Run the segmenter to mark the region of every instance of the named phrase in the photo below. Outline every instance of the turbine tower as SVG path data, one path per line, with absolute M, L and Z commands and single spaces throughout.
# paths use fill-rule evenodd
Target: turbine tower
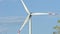
M 33 13 L 29 11 L 23 0 L 21 0 L 21 2 L 24 8 L 28 15 L 25 20 L 20 29 L 19 28 L 20 33 L 24 27 L 29 20 L 29 34 L 32 34 L 32 22 L 31 17 L 33 16 L 44 15 L 57 15 L 55 13 L 51 13 L 47 12 L 48 13 L 43 13 L 37 12 L 39 13 Z

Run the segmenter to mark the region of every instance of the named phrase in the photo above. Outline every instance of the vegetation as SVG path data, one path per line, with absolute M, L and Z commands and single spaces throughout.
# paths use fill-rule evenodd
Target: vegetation
M 53 27 L 54 29 L 59 30 L 60 30 L 60 26 L 55 25 L 57 26 Z
M 60 23 L 60 20 L 58 20 L 58 23 Z

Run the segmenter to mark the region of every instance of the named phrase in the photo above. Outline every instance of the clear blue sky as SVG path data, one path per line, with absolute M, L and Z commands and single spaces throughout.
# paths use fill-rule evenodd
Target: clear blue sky
M 0 34 L 7 34 L 5 33 L 10 34 L 17 34 L 17 31 L 20 27 L 27 15 L 27 13 L 26 13 L 24 8 L 20 0 L 0 0 Z M 60 17 L 52 16 L 32 16 L 32 33 L 35 34 L 52 34 L 52 32 L 56 30 L 53 29 L 54 26 L 58 25 L 57 22 L 58 19 L 59 21 Z M 30 11 L 31 12 L 54 12 L 59 14 L 60 12 L 60 0 L 24 0 L 25 3 Z M 28 34 L 28 23 L 27 23 L 23 30 L 22 29 L 21 34 Z

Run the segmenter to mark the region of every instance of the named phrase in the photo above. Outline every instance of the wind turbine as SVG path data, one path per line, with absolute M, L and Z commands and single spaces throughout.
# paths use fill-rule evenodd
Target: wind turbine
M 29 20 L 29 34 L 32 34 L 32 22 L 31 17 L 33 16 L 44 15 L 57 15 L 54 13 L 43 13 L 37 12 L 39 13 L 33 13 L 29 11 L 23 0 L 21 0 L 21 2 L 24 8 L 28 15 L 25 20 L 20 29 L 19 28 L 20 33 L 24 27 Z

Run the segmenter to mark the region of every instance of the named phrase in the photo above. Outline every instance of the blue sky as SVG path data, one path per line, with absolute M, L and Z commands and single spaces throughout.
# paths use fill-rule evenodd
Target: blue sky
M 20 27 L 27 15 L 27 13 L 26 13 L 24 8 L 20 0 L 0 0 L 0 34 L 7 34 L 5 33 L 10 34 L 17 34 L 17 31 Z M 59 21 L 60 17 L 54 16 L 32 16 L 32 33 L 35 34 L 52 34 L 52 32 L 56 30 L 53 29 L 54 26 L 58 25 L 57 22 L 58 19 Z M 30 11 L 31 12 L 54 12 L 59 14 L 60 12 L 60 0 L 24 0 L 25 3 Z M 21 34 L 28 34 L 28 22 L 21 32 Z

